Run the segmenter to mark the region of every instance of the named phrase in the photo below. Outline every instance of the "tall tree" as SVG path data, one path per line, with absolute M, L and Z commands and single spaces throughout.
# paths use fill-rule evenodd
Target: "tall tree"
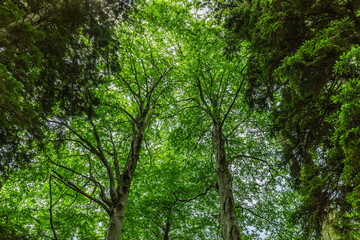
M 106 84 L 99 85 L 95 88 L 84 90 L 85 107 L 83 116 L 66 120 L 48 119 L 49 126 L 60 133 L 55 141 L 64 143 L 62 154 L 69 155 L 87 155 L 89 162 L 80 170 L 73 170 L 78 168 L 75 163 L 51 160 L 55 165 L 63 170 L 79 176 L 83 179 L 74 183 L 74 179 L 54 169 L 52 176 L 62 183 L 100 205 L 108 214 L 110 218 L 106 239 L 113 240 L 120 238 L 124 219 L 126 204 L 128 199 L 133 178 L 141 153 L 146 130 L 150 124 L 161 110 L 157 107 L 160 103 L 163 95 L 167 94 L 171 86 L 168 82 L 168 75 L 173 66 L 167 57 L 160 56 L 166 51 L 166 46 L 154 46 L 158 43 L 149 37 L 149 29 L 143 30 L 137 20 L 133 19 L 130 25 L 122 25 L 119 30 L 118 38 L 121 39 L 121 50 L 117 52 L 118 60 L 122 65 L 122 70 L 107 76 Z M 90 181 L 93 187 L 91 192 L 80 187 L 85 180 Z M 55 154 L 51 159 L 60 157 Z M 99 198 L 95 196 L 95 192 L 99 194 Z
M 4 179 L 11 168 L 15 169 L 24 162 L 28 162 L 33 153 L 24 149 L 25 144 L 34 149 L 33 141 L 37 140 L 41 141 L 44 124 L 43 117 L 52 112 L 54 106 L 61 106 L 72 115 L 81 107 L 81 101 L 75 93 L 78 89 L 98 83 L 101 79 L 85 79 L 80 77 L 81 72 L 96 68 L 98 56 L 105 53 L 101 50 L 111 41 L 114 22 L 119 16 L 123 16 L 126 8 L 122 3 L 115 1 L 80 0 L 68 1 L 19 1 L 3 0 L 0 6 L 0 72 L 1 80 L 0 89 L 0 127 L 0 141 L 1 157 L 0 170 Z M 88 39 L 80 42 L 79 38 Z M 91 42 L 91 47 L 87 43 Z
M 359 10 L 360 6 L 358 1 L 262 1 L 232 1 L 218 5 L 227 11 L 228 26 L 233 32 L 233 37 L 229 42 L 232 49 L 236 49 L 239 41 L 247 41 L 250 53 L 246 74 L 249 84 L 248 98 L 251 105 L 272 111 L 273 130 L 283 142 L 284 161 L 291 169 L 295 185 L 305 197 L 304 205 L 298 210 L 301 221 L 307 233 L 306 238 L 325 236 L 324 226 L 331 222 L 337 233 L 345 239 L 354 239 L 358 238 L 359 209 L 355 203 L 360 182 L 357 174 L 359 170 L 358 159 L 353 153 L 358 149 L 356 138 L 359 125 L 344 117 L 350 109 L 356 115 L 359 111 L 357 100 L 349 100 L 344 93 L 355 94 L 358 90 L 354 82 L 358 82 L 359 62 Z

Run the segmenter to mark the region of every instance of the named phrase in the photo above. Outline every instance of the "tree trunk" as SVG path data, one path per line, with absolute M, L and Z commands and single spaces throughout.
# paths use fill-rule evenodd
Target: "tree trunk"
M 333 225 L 335 221 L 336 217 L 336 213 L 334 212 L 330 212 L 325 220 L 322 224 L 322 230 L 321 234 L 322 234 L 321 240 L 339 240 L 340 238 L 336 233 L 334 228 Z
M 120 238 L 122 228 L 123 224 L 124 215 L 125 211 L 125 207 L 117 207 L 119 208 L 114 208 L 110 217 L 110 221 L 109 226 L 107 232 L 106 240 L 119 240 Z
M 113 206 L 110 217 L 110 221 L 105 240 L 119 240 L 121 235 L 122 228 L 125 215 L 125 209 L 129 194 L 133 175 L 135 171 L 140 155 L 141 148 L 145 129 L 146 125 L 142 120 L 139 128 L 134 131 L 132 139 L 130 153 L 129 153 L 121 179 L 117 189 L 117 197 L 116 202 L 113 202 Z
M 225 146 L 225 142 L 222 131 L 221 124 L 215 121 L 214 120 L 213 129 L 213 146 L 215 151 L 216 165 L 216 171 L 219 190 L 220 206 L 220 223 L 222 232 L 222 236 L 224 240 L 241 240 L 241 236 L 236 217 L 236 212 L 232 186 L 232 176 L 226 158 Z
M 169 240 L 170 231 L 170 227 L 171 225 L 169 221 L 167 221 L 165 226 L 164 233 L 164 240 Z

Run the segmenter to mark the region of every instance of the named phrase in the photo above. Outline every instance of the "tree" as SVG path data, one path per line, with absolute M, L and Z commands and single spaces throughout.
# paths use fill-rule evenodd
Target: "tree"
M 350 155 L 342 139 L 348 139 L 345 132 L 357 135 L 357 124 L 349 123 L 347 130 L 339 126 L 350 120 L 339 120 L 339 116 L 343 116 L 345 109 L 351 109 L 356 114 L 358 107 L 355 99 L 350 103 L 344 94 L 350 87 L 352 93 L 356 92 L 353 81 L 357 81 L 358 70 L 359 16 L 359 5 L 357 1 L 247 1 L 242 3 L 234 1 L 219 7 L 226 7 L 228 12 L 228 26 L 233 32 L 233 37 L 229 42 L 233 50 L 240 39 L 247 41 L 250 53 L 246 74 L 250 87 L 248 93 L 249 102 L 252 106 L 272 111 L 273 132 L 283 141 L 284 163 L 290 167 L 295 186 L 306 198 L 298 214 L 307 233 L 306 238 L 325 236 L 323 230 L 324 222 L 333 222 L 332 227 L 345 239 L 356 239 L 358 230 L 354 225 L 358 225 L 358 209 L 354 204 L 353 197 L 359 186 L 358 176 L 353 172 L 358 172 L 357 157 Z M 352 143 L 351 152 L 358 147 L 356 143 L 349 139 Z M 351 183 L 344 180 L 352 178 Z
M 34 154 L 25 148 L 35 148 L 34 141 L 41 142 L 44 125 L 43 118 L 52 112 L 55 106 L 61 105 L 69 114 L 75 114 L 81 107 L 81 101 L 74 92 L 80 88 L 96 84 L 102 79 L 79 78 L 79 73 L 84 70 L 95 69 L 100 55 L 104 55 L 104 48 L 112 38 L 113 22 L 118 16 L 124 16 L 125 8 L 120 2 L 100 1 L 93 0 L 75 1 L 17 1 L 5 0 L 1 2 L 0 13 L 0 72 L 1 80 L 0 91 L 1 97 L 0 104 L 1 114 L 0 145 L 2 161 L 0 165 L 3 181 L 11 170 L 16 169 L 24 163 L 28 163 Z M 86 41 L 78 39 L 87 39 Z
M 262 124 L 252 118 L 259 118 L 259 115 L 250 112 L 244 105 L 241 100 L 243 96 L 241 92 L 245 88 L 243 79 L 237 77 L 244 67 L 246 56 L 244 51 L 227 58 L 224 52 L 225 42 L 221 37 L 226 35 L 226 31 L 216 24 L 203 13 L 198 14 L 196 7 L 190 10 L 194 18 L 175 18 L 165 19 L 161 26 L 176 29 L 176 48 L 179 56 L 178 65 L 186 67 L 178 74 L 181 84 L 178 96 L 185 95 L 177 101 L 184 103 L 182 109 L 188 109 L 181 119 L 185 122 L 177 128 L 178 133 L 177 137 L 189 139 L 190 146 L 181 144 L 183 148 L 194 149 L 204 144 L 207 152 L 205 156 L 215 159 L 216 166 L 218 193 L 220 197 L 219 202 L 219 215 L 222 232 L 221 236 L 225 239 L 240 239 L 240 233 L 236 217 L 240 212 L 236 213 L 236 209 L 249 210 L 240 201 L 246 197 L 245 191 L 238 199 L 234 199 L 232 178 L 235 171 L 230 168 L 242 171 L 232 163 L 238 158 L 246 158 L 261 162 L 254 165 L 269 164 L 271 166 L 269 162 L 251 155 L 244 140 L 240 140 L 239 132 L 249 129 L 254 128 L 256 124 Z M 182 9 L 175 5 L 175 13 L 182 13 Z M 238 174 L 239 179 L 245 179 L 246 175 Z M 168 12 L 171 10 L 163 6 L 161 10 Z M 264 178 L 263 172 L 258 175 Z M 245 146 L 239 146 L 240 141 Z M 197 139 L 196 143 L 191 142 Z M 254 137 L 250 135 L 246 137 Z

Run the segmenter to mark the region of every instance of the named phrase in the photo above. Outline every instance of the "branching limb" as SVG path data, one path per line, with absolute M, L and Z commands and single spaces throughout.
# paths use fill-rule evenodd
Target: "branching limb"
M 164 79 L 169 72 L 172 71 L 173 67 L 169 67 L 171 68 L 167 68 L 164 72 L 162 72 L 160 76 L 154 83 L 149 90 L 148 92 L 147 90 L 146 98 L 148 102 L 148 105 L 151 99 L 151 97 L 154 91 L 157 87 L 160 82 L 161 82 L 163 78 Z
M 73 190 L 81 194 L 92 201 L 95 202 L 101 206 L 109 215 L 111 214 L 110 210 L 106 204 L 100 200 L 90 195 L 81 189 L 71 182 L 65 179 L 58 173 L 54 170 L 51 171 L 56 175 L 51 175 L 60 181 L 62 183 Z
M 111 202 L 110 201 L 106 196 L 105 192 L 105 188 L 100 182 L 96 181 L 96 180 L 91 174 L 90 177 L 80 173 L 72 169 L 60 164 L 55 162 L 49 157 L 47 158 L 55 165 L 73 173 L 83 178 L 87 179 L 91 181 L 97 186 L 99 186 L 100 190 L 101 190 L 100 195 L 100 196 L 105 203 L 110 207 L 111 206 Z
M 53 209 L 52 196 L 52 177 L 50 174 L 49 183 L 49 187 L 50 201 L 49 206 L 50 220 L 50 224 L 54 238 L 54 240 L 58 240 L 57 234 L 54 227 L 53 220 L 53 214 L 52 207 Z
M 118 183 L 119 185 L 121 177 L 120 171 L 120 167 L 118 157 L 118 153 L 117 149 L 116 144 L 113 138 L 113 135 L 110 128 L 106 127 L 107 131 L 108 130 L 110 138 L 110 141 L 112 145 L 113 151 L 113 158 L 115 170 L 117 184 Z
M 58 121 L 50 120 L 47 119 L 48 122 L 54 123 L 65 127 L 71 131 L 74 135 L 78 137 L 83 144 L 81 144 L 87 146 L 86 148 L 90 151 L 95 154 L 99 154 L 97 152 L 97 150 L 93 144 L 89 141 L 83 137 L 76 131 L 72 128 L 66 123 Z M 74 141 L 73 139 L 72 141 Z
M 115 178 L 111 167 L 109 163 L 104 154 L 104 152 L 101 144 L 101 140 L 96 126 L 92 120 L 91 115 L 89 121 L 92 127 L 94 135 L 96 140 L 98 153 L 97 156 L 98 156 L 105 167 L 106 168 L 109 179 L 110 187 L 110 194 L 111 198 L 113 201 L 117 198 L 115 190 Z
M 248 155 L 240 154 L 241 155 L 236 155 L 232 157 L 232 160 L 239 158 L 248 158 L 252 159 L 265 163 L 268 167 L 270 169 L 276 172 L 277 172 L 277 169 L 276 169 L 265 160 L 260 158 Z
M 134 124 L 136 123 L 136 119 L 125 109 L 119 105 L 116 106 L 108 104 L 105 104 L 105 106 L 111 107 L 117 109 L 121 111 L 129 118 L 131 123 Z
M 221 122 L 220 126 L 222 126 L 227 118 L 237 99 L 241 89 L 242 89 L 242 87 L 245 81 L 245 79 L 243 79 L 240 83 L 240 84 L 237 89 L 230 105 Z
M 208 186 L 205 191 L 206 192 L 203 192 L 191 198 L 187 199 L 180 199 L 177 197 L 175 192 L 173 193 L 175 197 L 175 201 L 178 202 L 189 202 L 194 200 L 198 198 L 199 197 L 206 195 L 210 189 L 211 189 L 215 186 L 213 184 L 209 186 Z
M 202 86 L 201 81 L 199 77 L 196 77 L 197 83 L 197 85 L 196 85 L 199 91 L 200 97 L 201 100 L 205 107 L 205 110 L 211 117 L 212 113 L 211 109 L 210 107 L 206 101 L 204 96 L 204 92 Z
M 267 222 L 276 229 L 277 232 L 279 237 L 282 239 L 284 239 L 280 234 L 280 232 L 278 228 L 279 226 L 273 222 L 266 218 L 258 214 L 252 210 L 251 209 L 240 206 L 235 206 L 235 208 L 240 209 L 247 211 L 253 215 L 254 216 L 264 220 Z
M 247 115 L 242 121 L 235 125 L 235 127 L 225 136 L 225 140 L 226 139 L 234 133 L 234 130 L 235 132 L 238 128 L 240 126 L 247 121 L 252 114 L 251 113 Z
M 135 100 L 140 109 L 142 108 L 143 103 L 141 99 L 141 91 L 138 92 L 138 93 L 133 90 L 133 89 L 127 80 L 120 74 L 119 75 L 119 76 L 122 81 L 127 87 L 128 89 L 134 97 Z M 136 72 L 133 74 L 136 75 Z

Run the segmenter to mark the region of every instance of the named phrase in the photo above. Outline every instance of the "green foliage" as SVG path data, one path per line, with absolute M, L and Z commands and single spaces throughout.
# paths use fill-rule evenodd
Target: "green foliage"
M 15 140 L 9 143 L 26 153 L 35 155 L 29 167 L 12 173 L 0 191 L 1 215 L 9 216 L 5 231 L 38 239 L 103 239 L 113 205 L 99 204 L 98 199 L 111 198 L 111 173 L 122 177 L 133 145 L 132 139 L 145 108 L 149 113 L 138 164 L 132 182 L 130 196 L 127 204 L 122 239 L 220 239 L 218 186 L 214 169 L 213 122 L 221 123 L 225 141 L 225 149 L 233 183 L 236 208 L 243 239 L 300 239 L 302 218 L 290 222 L 293 213 L 305 199 L 302 214 L 324 199 L 325 206 L 334 207 L 327 202 L 328 192 L 322 191 L 331 187 L 337 199 L 344 199 L 347 207 L 339 223 L 341 227 L 354 227 L 354 214 L 358 217 L 358 189 L 353 179 L 359 173 L 348 166 L 356 164 L 352 156 L 358 156 L 357 123 L 348 120 L 348 116 L 356 117 L 352 107 L 356 103 L 355 97 L 348 98 L 346 106 L 342 96 L 359 94 L 356 80 L 348 81 L 358 70 L 349 70 L 349 66 L 357 67 L 353 60 L 359 49 L 347 47 L 339 37 L 354 30 L 354 24 L 345 18 L 336 19 L 328 26 L 323 26 L 320 31 L 310 29 L 308 33 L 315 38 L 298 39 L 295 50 L 291 42 L 282 41 L 307 24 L 296 25 L 309 4 L 302 5 L 300 1 L 295 1 L 295 10 L 285 1 L 255 1 L 252 9 L 247 3 L 239 8 L 246 14 L 238 16 L 248 28 L 240 31 L 248 42 L 235 45 L 242 48 L 227 55 L 230 32 L 214 16 L 214 12 L 190 1 L 151 1 L 140 4 L 128 13 L 126 20 L 113 25 L 117 11 L 123 11 L 119 5 L 98 6 L 96 1 L 65 1 L 58 5 L 54 1 L 42 25 L 20 19 L 33 11 L 39 12 L 50 3 L 37 1 L 25 6 L 9 1 L 0 10 L 1 19 L 8 19 L 4 28 L 18 31 L 23 38 L 15 40 L 15 35 L 1 35 L 1 43 L 4 47 L 0 54 L 10 61 L 1 62 L 0 107 L 7 111 L 0 111 L 1 125 Z M 332 65 L 325 68 L 335 72 L 348 84 L 338 86 L 343 95 L 329 96 L 325 94 L 338 84 L 315 82 L 321 76 L 308 73 L 302 69 L 324 64 L 324 57 L 334 52 Z M 299 168 L 294 171 L 302 191 L 300 196 L 289 187 L 289 171 L 280 164 L 280 144 L 287 145 L 288 162 L 304 157 L 304 162 L 296 161 L 291 165 Z M 246 103 L 248 95 L 254 90 L 262 100 L 274 99 L 275 103 L 257 101 L 267 106 L 275 106 L 272 125 L 268 113 L 253 111 Z M 328 111 L 323 109 L 323 104 L 331 102 L 338 105 L 323 120 L 320 131 L 309 137 L 307 131 L 319 128 L 313 120 Z M 28 128 L 40 131 L 41 148 L 23 143 L 34 135 Z M 283 142 L 279 142 L 269 134 L 271 128 L 280 129 Z M 320 212 L 309 220 L 312 225 L 327 212 Z M 1 154 L 11 156 L 10 147 L 1 147 Z M 16 160 L 12 159 L 3 166 L 14 168 Z M 323 142 L 324 132 L 333 137 L 329 142 Z M 266 77 L 265 86 L 259 85 L 260 77 Z M 339 185 L 339 176 L 345 184 L 333 190 L 333 186 Z M 298 143 L 304 148 L 294 149 L 294 143 Z M 309 77 L 312 85 L 302 84 Z M 319 84 L 326 85 L 326 89 L 317 89 Z M 343 198 L 344 189 L 352 187 Z M 328 149 L 331 144 L 343 147 Z M 115 12 L 105 13 L 112 6 Z M 261 12 L 269 6 L 270 13 Z M 268 90 L 281 89 L 278 94 Z M 291 9 L 289 13 L 278 9 Z M 334 114 L 343 111 L 339 118 Z
M 359 96 L 354 84 L 358 82 L 359 22 L 358 14 L 360 5 L 358 1 L 294 1 L 255 1 L 240 3 L 234 9 L 228 10 L 228 28 L 233 31 L 233 37 L 229 40 L 230 50 L 237 49 L 239 40 L 247 40 L 250 54 L 246 74 L 249 84 L 247 99 L 252 107 L 262 110 L 270 109 L 272 113 L 273 131 L 282 141 L 284 162 L 290 167 L 295 186 L 305 198 L 299 213 L 304 219 L 303 224 L 307 234 L 304 238 L 321 237 L 323 224 L 330 214 L 336 212 L 336 219 L 346 218 L 337 227 L 343 239 L 355 239 L 358 229 L 352 225 L 359 225 L 358 216 L 352 213 L 358 209 L 348 201 L 351 196 L 355 196 L 353 191 L 359 187 L 357 156 L 348 153 L 357 152 L 359 122 L 357 117 Z M 351 184 L 347 182 L 345 175 L 351 180 Z
M 15 169 L 30 159 L 30 155 L 19 146 L 34 147 L 34 141 L 41 143 L 44 126 L 43 118 L 54 111 L 55 107 L 59 106 L 69 115 L 76 115 L 83 110 L 83 94 L 76 94 L 80 89 L 88 87 L 102 81 L 93 73 L 92 78 L 87 75 L 89 69 L 97 70 L 97 63 L 101 57 L 101 50 L 107 47 L 106 38 L 108 42 L 112 35 L 111 22 L 125 9 L 115 9 L 110 11 L 104 10 L 108 4 L 104 4 L 101 9 L 99 1 L 15 1 L 7 0 L 1 1 L 0 16 L 0 91 L 1 95 L 0 104 L 1 113 L 0 118 L 0 139 L 1 157 L 3 161 L 0 168 L 4 180 L 11 169 L 10 164 Z M 87 42 L 79 40 L 79 36 L 86 38 Z M 92 42 L 90 49 L 87 43 Z

